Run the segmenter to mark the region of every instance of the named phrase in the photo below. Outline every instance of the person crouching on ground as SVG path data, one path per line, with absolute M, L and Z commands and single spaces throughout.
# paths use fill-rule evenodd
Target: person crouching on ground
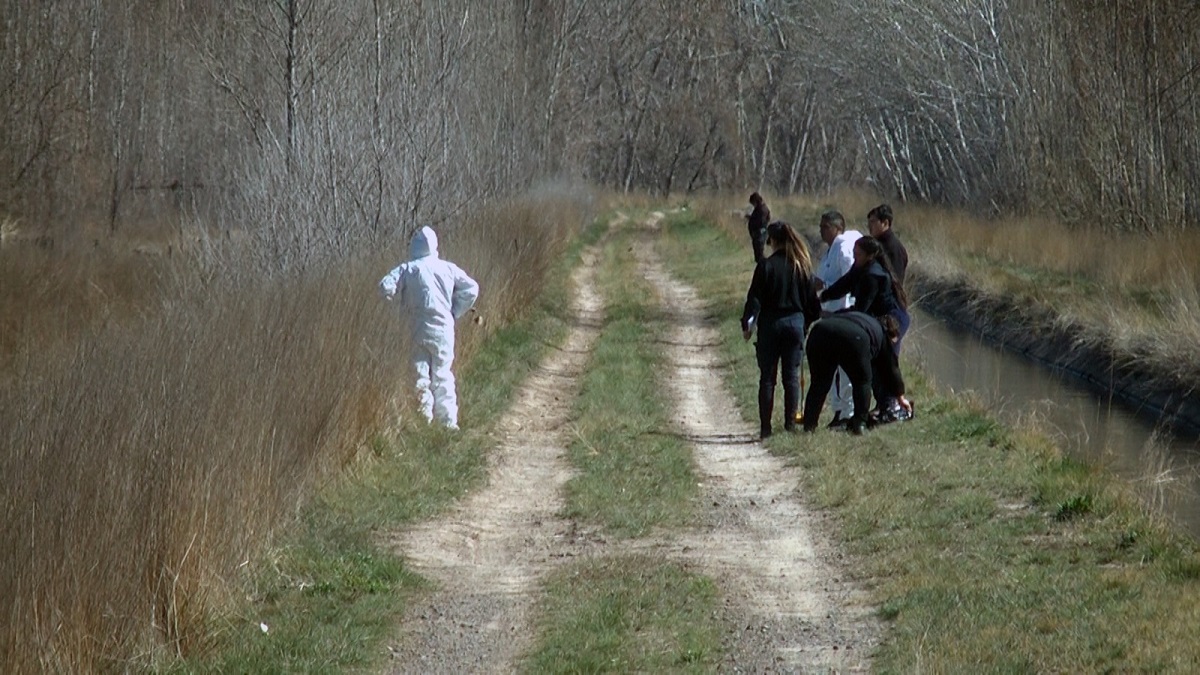
M 819 225 L 820 236 L 828 248 L 816 270 L 816 283 L 819 291 L 833 284 L 852 269 L 854 262 L 854 243 L 864 235 L 855 230 L 846 230 L 844 217 L 835 209 L 822 214 Z M 831 429 L 841 427 L 849 423 L 854 411 L 850 383 L 844 371 L 839 368 L 836 372 L 829 398 L 834 417 L 830 424 Z M 848 309 L 853 306 L 854 298 L 852 294 L 822 302 L 822 317 Z
M 379 283 L 380 292 L 386 300 L 391 301 L 398 296 L 401 315 L 408 327 L 413 351 L 412 360 L 416 373 L 416 385 L 421 411 L 427 421 L 436 421 L 451 429 L 458 429 L 458 410 L 455 378 L 452 371 L 455 343 L 455 321 L 470 311 L 478 296 L 479 284 L 455 264 L 438 257 L 438 237 L 432 228 L 425 226 L 415 233 L 410 243 L 410 260 L 394 268 Z
M 758 396 L 761 437 L 766 438 L 772 435 L 771 422 L 777 373 L 781 361 L 783 372 L 785 430 L 793 431 L 800 398 L 799 375 L 806 327 L 820 317 L 820 307 L 812 277 L 811 258 L 807 247 L 789 224 L 774 221 L 767 228 L 766 244 L 771 253 L 756 265 L 741 320 L 744 339 L 749 340 L 756 324 L 758 331 L 756 353 L 760 374 Z
M 820 294 L 822 302 L 838 298 L 849 292 L 853 293 L 855 310 L 863 312 L 879 319 L 889 316 L 895 319 L 898 329 L 898 336 L 892 343 L 892 348 L 898 359 L 901 349 L 902 341 L 911 323 L 907 297 L 903 287 L 892 270 L 890 260 L 880 242 L 872 237 L 861 237 L 854 244 L 854 266 L 852 270 Z M 902 408 L 897 407 L 895 399 L 886 395 L 885 391 L 876 391 L 877 408 L 874 414 L 889 421 L 907 418 L 901 415 Z
M 855 412 L 846 429 L 859 436 L 865 432 L 872 386 L 894 398 L 910 416 L 913 406 L 905 397 L 905 384 L 899 368 L 898 359 L 890 344 L 899 338 L 895 317 L 888 316 L 878 319 L 862 312 L 850 311 L 823 318 L 810 328 L 806 349 L 812 384 L 805 399 L 803 414 L 805 432 L 815 431 L 818 419 L 835 372 L 839 367 L 845 371 L 851 383 Z

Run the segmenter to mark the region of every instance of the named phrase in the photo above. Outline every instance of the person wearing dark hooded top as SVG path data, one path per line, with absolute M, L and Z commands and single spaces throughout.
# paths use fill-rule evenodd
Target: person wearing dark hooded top
M 800 401 L 799 372 L 807 327 L 820 317 L 821 308 L 816 295 L 811 258 L 807 246 L 789 224 L 775 221 L 768 226 L 766 242 L 771 254 L 756 265 L 741 320 L 744 339 L 749 340 L 757 323 L 759 335 L 755 348 L 760 374 L 758 393 L 761 438 L 771 437 L 776 380 L 781 361 L 784 393 L 784 429 L 793 432 Z
M 771 214 L 766 202 L 758 192 L 753 192 L 749 198 L 749 203 L 753 206 L 751 213 L 747 215 L 747 225 L 756 264 L 764 259 L 764 245 L 766 237 L 766 230 L 770 222 Z
M 851 292 L 854 296 L 853 309 L 881 320 L 885 317 L 891 317 L 897 324 L 897 335 L 891 345 L 897 359 L 900 354 L 903 338 L 909 328 L 911 320 L 906 293 L 891 268 L 891 264 L 879 240 L 872 237 L 862 237 L 854 243 L 854 265 L 849 272 L 820 294 L 821 301 L 839 298 Z M 875 396 L 878 407 L 874 414 L 881 417 L 903 418 L 896 404 L 896 398 L 888 394 L 886 389 L 876 388 Z
M 912 404 L 905 397 L 906 390 L 896 353 L 888 343 L 898 339 L 898 327 L 894 318 L 886 314 L 881 320 L 859 311 L 848 311 L 831 315 L 815 323 L 810 330 L 806 346 L 809 369 L 812 376 L 812 384 L 807 393 L 803 412 L 804 432 L 816 431 L 818 419 L 836 370 L 841 367 L 850 379 L 854 402 L 854 412 L 846 429 L 859 436 L 865 431 L 872 387 L 878 397 L 882 394 L 891 397 L 909 417 L 912 413 Z

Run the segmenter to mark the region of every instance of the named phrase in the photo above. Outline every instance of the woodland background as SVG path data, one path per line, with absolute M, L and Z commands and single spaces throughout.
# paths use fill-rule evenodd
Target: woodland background
M 859 188 L 888 201 L 933 203 L 1030 222 L 957 237 L 986 248 L 996 241 L 1080 269 L 1190 271 L 1195 258 L 1177 232 L 1200 225 L 1200 2 L 1179 0 L 848 0 L 832 4 L 786 0 L 508 0 L 503 2 L 344 0 L 0 0 L 0 668 L 7 672 L 127 672 L 205 652 L 245 594 L 243 579 L 279 563 L 273 547 L 307 502 L 396 422 L 407 350 L 373 285 L 402 254 L 407 232 L 423 221 L 437 226 L 448 257 L 462 263 L 482 284 L 478 322 L 459 336 L 460 365 L 531 311 L 599 207 L 593 193 L 745 195 L 753 188 L 775 198 Z M 1078 224 L 1140 234 L 1088 240 L 1127 259 L 1129 241 L 1171 254 L 1123 265 L 1100 263 L 1072 234 Z M 1168 294 L 1170 317 L 1196 317 L 1196 284 L 1190 277 Z M 393 481 L 406 508 L 422 488 L 428 457 L 411 449 L 412 479 Z M 1171 327 L 1158 331 L 1194 346 L 1194 330 Z M 1051 240 L 1042 224 L 1058 219 L 1072 230 Z M 349 544 L 371 552 L 368 526 Z M 980 251 L 962 248 L 946 258 L 977 259 Z M 476 401 L 468 429 L 489 413 Z M 517 350 L 541 343 L 509 337 Z
M 776 195 L 869 185 L 890 199 L 933 201 L 993 212 L 1052 214 L 1068 221 L 1146 230 L 1196 225 L 1200 163 L 1200 4 L 1190 0 L 984 0 L 799 2 L 795 0 L 605 0 L 414 1 L 354 0 L 232 0 L 228 2 L 63 0 L 41 3 L 1 0 L 0 13 L 0 217 L 16 229 L 71 233 L 163 226 L 253 231 L 270 244 L 263 262 L 284 268 L 360 237 L 377 237 L 418 221 L 446 222 L 483 203 L 569 179 L 666 195 L 710 189 L 759 189 Z

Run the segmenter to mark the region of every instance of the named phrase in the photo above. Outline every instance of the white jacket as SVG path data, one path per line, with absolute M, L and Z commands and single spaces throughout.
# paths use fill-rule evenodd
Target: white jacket
M 402 313 L 408 321 L 414 338 L 422 342 L 453 348 L 454 324 L 474 305 L 479 293 L 479 284 L 455 264 L 438 258 L 438 240 L 435 232 L 428 226 L 421 228 L 413 237 L 410 246 L 411 259 L 392 270 L 380 281 L 379 288 L 384 298 L 391 300 L 399 294 Z
M 837 236 L 829 246 L 816 271 L 816 276 L 822 280 L 826 288 L 833 284 L 851 269 L 854 261 L 853 256 L 854 243 L 864 235 L 856 230 L 848 230 Z M 840 298 L 822 303 L 822 310 L 828 312 L 836 312 L 853 306 L 854 299 L 851 294 Z

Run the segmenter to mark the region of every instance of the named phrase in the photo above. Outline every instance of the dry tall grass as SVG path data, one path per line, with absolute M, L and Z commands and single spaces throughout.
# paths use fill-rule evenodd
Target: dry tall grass
M 1063 324 L 1083 326 L 1086 338 L 1162 372 L 1200 372 L 1195 346 L 1200 343 L 1200 277 L 1196 272 L 1200 254 L 1200 233 L 1181 227 L 1134 233 L 1105 227 L 1101 222 L 1088 229 L 1038 217 L 981 218 L 964 211 L 894 202 L 896 232 L 909 249 L 914 285 L 923 279 L 963 282 L 985 293 L 1025 300 L 1048 307 Z M 848 227 L 867 233 L 866 213 L 884 200 L 869 193 L 848 191 L 830 195 L 804 195 L 781 199 L 765 194 L 774 218 L 789 220 L 798 230 L 815 236 L 820 212 L 834 207 L 844 214 Z M 744 221 L 735 210 L 745 206 L 745 195 L 725 194 L 696 199 L 693 206 L 703 215 L 739 236 L 745 236 Z M 996 317 L 1010 322 L 1018 317 Z
M 1051 308 L 1064 321 L 1084 326 L 1094 339 L 1168 372 L 1184 367 L 1200 372 L 1194 349 L 1200 338 L 1200 278 L 1196 274 L 1196 261 L 1200 260 L 1200 233 L 1179 228 L 1137 233 L 1065 225 L 1049 219 L 1024 217 L 988 220 L 949 210 L 905 206 L 897 211 L 898 231 L 908 244 L 915 269 L 929 278 L 963 279 L 987 292 L 1013 297 L 1023 297 Z
M 6 251 L 0 259 L 0 315 L 5 321 L 0 393 L 0 588 L 0 662 L 6 672 L 125 670 L 169 653 L 185 653 L 206 639 L 206 618 L 234 588 L 229 582 L 243 562 L 259 554 L 314 485 L 350 460 L 365 437 L 386 424 L 392 398 L 407 392 L 406 350 L 390 305 L 379 301 L 375 285 L 384 272 L 406 256 L 407 242 L 322 263 L 295 274 L 256 277 L 243 267 L 250 256 L 179 256 L 141 260 L 85 251 Z M 583 200 L 546 198 L 535 203 L 514 203 L 472 217 L 442 234 L 444 255 L 465 267 L 483 286 L 479 309 L 490 321 L 460 331 L 460 358 L 467 359 L 489 330 L 520 314 L 546 280 L 545 274 L 585 215 Z

